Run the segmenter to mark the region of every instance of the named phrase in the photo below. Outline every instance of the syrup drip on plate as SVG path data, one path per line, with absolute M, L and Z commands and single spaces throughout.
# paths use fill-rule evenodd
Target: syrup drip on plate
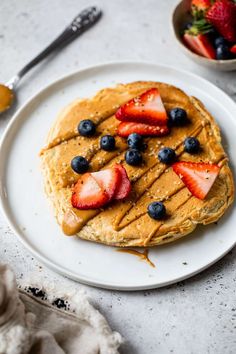
M 155 268 L 155 264 L 150 260 L 148 256 L 149 250 L 150 249 L 144 249 L 144 251 L 143 252 L 132 249 L 117 249 L 117 252 L 127 253 L 130 254 L 135 255 L 135 256 L 140 258 L 140 260 L 142 260 L 149 264 L 151 267 Z

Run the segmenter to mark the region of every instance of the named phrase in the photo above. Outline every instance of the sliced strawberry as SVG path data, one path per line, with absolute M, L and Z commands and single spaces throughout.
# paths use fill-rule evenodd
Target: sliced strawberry
M 102 170 L 98 172 L 90 173 L 99 185 L 106 193 L 108 196 L 110 201 L 114 196 L 116 191 L 120 184 L 121 180 L 121 175 L 118 169 L 116 168 L 111 168 L 103 170 Z
M 230 52 L 236 55 L 236 44 L 235 44 L 230 48 Z
M 141 95 L 131 100 L 119 108 L 116 113 L 116 118 L 121 121 L 135 122 L 139 122 L 147 124 L 155 125 L 159 126 L 160 125 L 166 125 L 168 117 L 159 92 L 158 88 L 152 88 L 145 92 Z
M 83 209 L 81 210 L 94 209 L 99 208 L 106 204 L 109 200 L 109 196 L 101 187 L 93 177 L 90 173 L 85 173 L 77 182 L 73 189 L 72 197 L 71 201 L 74 208 Z
M 215 50 L 213 46 L 206 35 L 202 34 L 194 35 L 188 34 L 190 33 L 186 33 L 183 35 L 183 39 L 187 46 L 194 52 L 200 55 L 210 59 L 215 59 L 216 55 Z
M 118 129 L 118 135 L 122 137 L 128 137 L 129 134 L 134 133 L 141 134 L 139 135 L 146 136 L 160 136 L 167 135 L 169 132 L 169 128 L 166 126 L 155 126 L 141 123 L 127 122 L 123 122 L 119 124 Z
M 120 184 L 119 185 L 115 193 L 114 198 L 115 199 L 120 200 L 126 198 L 129 194 L 131 190 L 131 184 L 126 171 L 124 167 L 120 164 L 116 164 L 115 167 L 119 171 L 121 178 Z
M 206 18 L 225 39 L 230 42 L 236 42 L 236 3 L 230 0 L 218 0 L 210 7 L 206 14 Z
M 201 51 L 203 56 L 210 59 L 214 59 L 216 58 L 216 54 L 215 50 L 213 46 L 209 40 L 207 36 L 208 35 L 200 34 L 197 37 L 197 42 L 199 47 Z
M 192 194 L 196 197 L 200 199 L 204 199 L 208 193 L 220 171 L 220 167 L 218 165 L 206 163 L 181 162 L 180 162 L 177 162 L 172 166 L 175 173 L 181 178 L 183 182 Z
M 202 55 L 202 53 L 197 42 L 197 36 L 186 33 L 183 35 L 183 39 L 188 48 L 194 52 L 200 55 Z

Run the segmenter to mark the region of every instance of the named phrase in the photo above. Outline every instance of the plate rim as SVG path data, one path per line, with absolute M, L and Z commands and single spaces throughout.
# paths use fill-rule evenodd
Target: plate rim
M 152 289 L 164 287 L 192 277 L 210 267 L 226 255 L 236 244 L 236 238 L 233 244 L 229 247 L 220 255 L 215 259 L 194 271 L 191 271 L 185 275 L 176 277 L 170 280 L 159 283 L 153 283 L 149 285 L 138 285 L 130 287 L 126 285 L 117 285 L 116 283 L 96 281 L 87 276 L 79 275 L 65 268 L 53 263 L 49 258 L 36 251 L 31 244 L 26 241 L 23 234 L 12 221 L 8 209 L 6 199 L 5 201 L 1 192 L 0 195 L 0 209 L 7 223 L 17 238 L 26 249 L 50 269 L 60 274 L 83 284 L 95 287 L 106 289 L 122 291 L 135 291 Z M 14 113 L 2 134 L 0 141 L 0 159 L 4 154 L 4 145 L 7 140 L 8 135 L 11 131 L 21 113 L 39 96 L 44 92 L 51 89 L 66 80 L 68 80 L 87 71 L 98 69 L 102 69 L 109 66 L 126 65 L 135 65 L 151 66 L 158 68 L 169 69 L 196 79 L 211 86 L 215 90 L 216 90 L 236 108 L 236 104 L 232 98 L 225 92 L 213 83 L 198 75 L 191 72 L 168 65 L 158 64 L 148 61 L 137 61 L 129 60 L 127 61 L 110 61 L 83 67 L 78 70 L 72 72 L 61 76 L 57 79 L 43 86 L 27 99 L 25 103 Z M 0 190 L 3 190 L 2 178 L 0 181 Z

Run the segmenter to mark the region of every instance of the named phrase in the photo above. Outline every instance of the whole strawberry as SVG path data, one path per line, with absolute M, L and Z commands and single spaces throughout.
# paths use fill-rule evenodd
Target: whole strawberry
M 218 0 L 213 4 L 207 12 L 206 14 L 206 18 L 216 29 L 227 41 L 231 42 L 235 42 L 236 40 L 236 5 L 233 1 L 229 0 Z

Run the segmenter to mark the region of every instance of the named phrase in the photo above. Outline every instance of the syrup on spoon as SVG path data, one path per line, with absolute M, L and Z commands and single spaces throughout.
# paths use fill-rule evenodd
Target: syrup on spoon
M 8 87 L 2 84 L 0 84 L 0 113 L 4 112 L 5 111 L 10 108 L 11 105 L 13 100 L 14 95 L 12 90 Z

